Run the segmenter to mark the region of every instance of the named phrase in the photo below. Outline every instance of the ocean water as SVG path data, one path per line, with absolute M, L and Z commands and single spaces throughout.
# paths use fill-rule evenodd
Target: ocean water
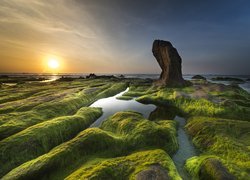
M 2 75 L 6 75 L 10 77 L 35 77 L 39 78 L 40 77 L 48 79 L 48 80 L 44 82 L 51 81 L 61 78 L 62 76 L 65 77 L 70 77 L 74 78 L 85 77 L 90 74 L 83 73 L 79 73 L 59 74 L 53 74 L 25 73 L 0 73 L 0 77 Z M 223 84 L 228 85 L 236 82 L 226 81 L 213 81 L 210 79 L 217 77 L 228 77 L 239 78 L 246 81 L 237 85 L 239 85 L 239 86 L 249 92 L 250 92 L 250 75 L 213 75 L 215 74 L 204 75 L 200 74 L 205 77 L 206 77 L 208 81 L 215 83 L 219 83 Z M 154 79 L 158 79 L 160 75 L 158 74 L 123 74 L 126 78 L 137 78 L 148 79 L 146 78 Z M 191 80 L 191 78 L 196 74 L 184 74 L 183 77 L 187 80 Z M 96 73 L 96 75 L 111 75 L 118 76 L 122 74 L 101 74 L 100 74 Z

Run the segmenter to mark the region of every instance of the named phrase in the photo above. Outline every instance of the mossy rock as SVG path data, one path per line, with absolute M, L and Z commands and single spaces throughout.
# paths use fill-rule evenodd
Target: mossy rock
M 34 125 L 51 119 L 60 116 L 72 115 L 80 108 L 84 106 L 88 106 L 95 101 L 101 98 L 112 96 L 126 89 L 128 83 L 118 83 L 110 82 L 104 85 L 96 91 L 90 93 L 86 93 L 86 89 L 92 89 L 88 87 L 89 82 L 86 80 L 82 80 L 79 82 L 53 82 L 56 83 L 54 88 L 52 84 L 48 86 L 50 93 L 52 93 L 52 99 L 46 101 L 46 97 L 43 98 L 45 102 L 37 104 L 28 111 L 20 112 L 15 112 L 8 114 L 5 116 L 0 117 L 0 140 L 4 139 L 29 127 Z M 34 94 L 44 90 L 45 87 L 36 86 L 35 90 L 31 87 L 27 88 L 25 84 L 24 89 L 28 88 L 29 92 L 27 93 L 16 94 L 13 98 L 21 98 L 34 95 Z M 58 93 L 58 87 L 60 90 L 60 85 L 62 89 L 66 88 L 65 93 L 61 93 L 61 97 L 53 98 L 53 94 Z M 32 101 L 36 101 L 40 97 L 38 96 Z M 99 83 L 99 81 L 92 81 L 92 83 Z M 75 87 L 73 88 L 71 87 L 63 87 L 67 85 Z M 79 90 L 79 86 L 83 88 L 85 90 Z M 17 103 L 19 104 L 23 102 L 22 101 Z M 73 84 L 76 83 L 77 85 Z M 0 99 L 1 102 L 1 96 Z
M 0 154 L 4 154 L 4 156 L 0 156 L 0 167 L 2 167 L 0 170 L 0 177 L 7 173 L 7 172 L 23 163 L 35 158 L 43 154 L 48 152 L 54 147 L 72 138 L 77 135 L 77 133 L 89 127 L 102 113 L 101 109 L 96 108 L 82 107 L 76 114 L 72 116 L 65 116 L 57 118 L 35 125 L 20 132 L 1 141 L 0 142 Z
M 143 118 L 141 114 L 134 112 L 118 112 L 103 122 L 100 128 L 107 131 L 120 135 L 126 135 L 127 148 L 130 149 L 140 148 L 147 147 L 159 147 L 165 150 L 170 154 L 172 154 L 178 149 L 178 145 L 176 137 L 176 121 L 167 120 L 157 121 L 154 122 Z
M 246 177 L 250 178 L 249 174 L 250 156 L 249 146 L 250 144 L 250 133 L 249 135 L 250 122 L 246 121 L 216 118 L 206 117 L 193 117 L 188 120 L 186 127 L 187 131 L 192 137 L 194 144 L 200 149 L 205 158 L 200 156 L 196 162 L 201 161 L 206 158 L 207 159 L 206 155 L 215 157 L 221 161 L 228 170 L 234 176 L 238 179 L 243 179 Z M 201 165 L 197 165 L 200 163 L 191 163 L 192 161 L 190 160 L 189 166 L 197 169 Z
M 152 179 L 163 179 L 161 180 L 170 179 L 177 179 L 175 180 L 181 179 L 175 167 L 173 162 L 169 156 L 162 150 L 158 149 L 156 150 L 152 150 L 136 152 L 126 156 L 109 159 L 100 160 L 99 162 L 89 165 L 81 167 L 66 178 L 67 180 L 80 179 L 87 179 L 91 180 L 98 179 L 104 179 L 123 180 L 129 179 L 133 180 Z
M 95 159 L 99 157 L 104 158 L 108 158 L 122 156 L 126 155 L 132 152 L 140 150 L 155 149 L 162 148 L 171 155 L 178 149 L 178 145 L 176 137 L 176 123 L 170 120 L 154 121 L 154 122 L 143 118 L 141 114 L 134 112 L 118 112 L 103 122 L 100 128 L 90 128 L 83 131 L 74 138 L 56 147 L 47 153 L 23 164 L 9 172 L 3 179 L 11 179 L 13 178 L 22 179 L 36 178 L 41 179 L 43 178 L 48 179 L 63 178 L 73 171 L 79 168 L 79 166 L 83 165 L 93 158 Z
M 200 168 L 199 175 L 199 179 L 202 180 L 212 180 L 210 179 L 217 180 L 236 180 L 236 178 L 231 174 L 228 171 L 218 159 L 208 158 L 210 159 L 206 159 L 202 164 Z

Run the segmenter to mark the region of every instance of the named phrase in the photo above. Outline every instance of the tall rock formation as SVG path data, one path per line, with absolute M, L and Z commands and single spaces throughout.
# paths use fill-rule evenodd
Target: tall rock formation
M 172 45 L 169 41 L 157 40 L 156 39 L 153 43 L 152 51 L 154 56 L 159 64 L 162 70 L 160 77 L 155 83 L 157 85 L 163 86 L 168 85 L 178 86 L 186 84 L 186 81 L 183 79 L 181 66 L 182 60 L 177 51 Z

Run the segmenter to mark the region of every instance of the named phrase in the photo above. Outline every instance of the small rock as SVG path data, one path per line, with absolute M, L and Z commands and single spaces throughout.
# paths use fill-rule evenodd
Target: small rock
M 170 178 L 166 169 L 165 169 L 159 164 L 154 164 L 149 167 L 149 169 L 145 170 L 144 170 L 140 172 L 136 175 L 136 180 L 170 180 Z
M 196 75 L 191 78 L 193 79 L 206 80 L 206 78 L 200 75 Z
M 201 167 L 199 173 L 199 179 L 206 180 L 212 180 L 210 179 L 217 180 L 236 180 L 236 178 L 231 174 L 228 171 L 219 160 L 213 158 L 209 158 L 208 160 L 207 158 Z
M 97 76 L 93 73 L 91 73 L 87 76 L 85 77 L 88 79 L 95 79 Z

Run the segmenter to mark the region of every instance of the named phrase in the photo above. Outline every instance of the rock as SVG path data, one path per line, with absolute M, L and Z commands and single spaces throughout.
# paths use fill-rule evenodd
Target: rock
M 7 75 L 0 75 L 0 78 L 9 78 L 9 76 Z
M 206 78 L 200 75 L 196 75 L 191 78 L 193 79 L 206 80 Z
M 201 167 L 199 173 L 199 179 L 204 180 L 212 180 L 210 179 L 217 180 L 236 180 L 236 178 L 231 174 L 228 171 L 219 160 L 213 158 L 209 158 L 208 160 L 207 158 Z
M 152 51 L 154 56 L 159 64 L 162 70 L 160 77 L 155 83 L 157 85 L 163 86 L 168 85 L 185 85 L 186 83 L 182 76 L 182 71 L 181 66 L 182 60 L 177 51 L 172 45 L 169 41 L 157 40 L 156 39 L 153 43 Z
M 99 78 L 108 79 L 113 79 L 111 78 L 115 79 L 118 78 L 113 75 L 98 75 L 98 76 L 93 73 L 92 73 L 90 74 L 87 76 L 86 75 L 86 79 L 101 79 Z
M 136 175 L 136 180 L 170 180 L 170 178 L 167 171 L 159 164 L 154 164 L 149 167 L 149 169 L 145 170 L 144 170 L 140 172 Z
M 244 83 L 245 81 L 243 79 L 231 77 L 217 77 L 210 79 L 213 81 L 232 81 Z
M 85 77 L 88 79 L 95 79 L 97 76 L 93 73 L 91 73 L 87 76 Z

